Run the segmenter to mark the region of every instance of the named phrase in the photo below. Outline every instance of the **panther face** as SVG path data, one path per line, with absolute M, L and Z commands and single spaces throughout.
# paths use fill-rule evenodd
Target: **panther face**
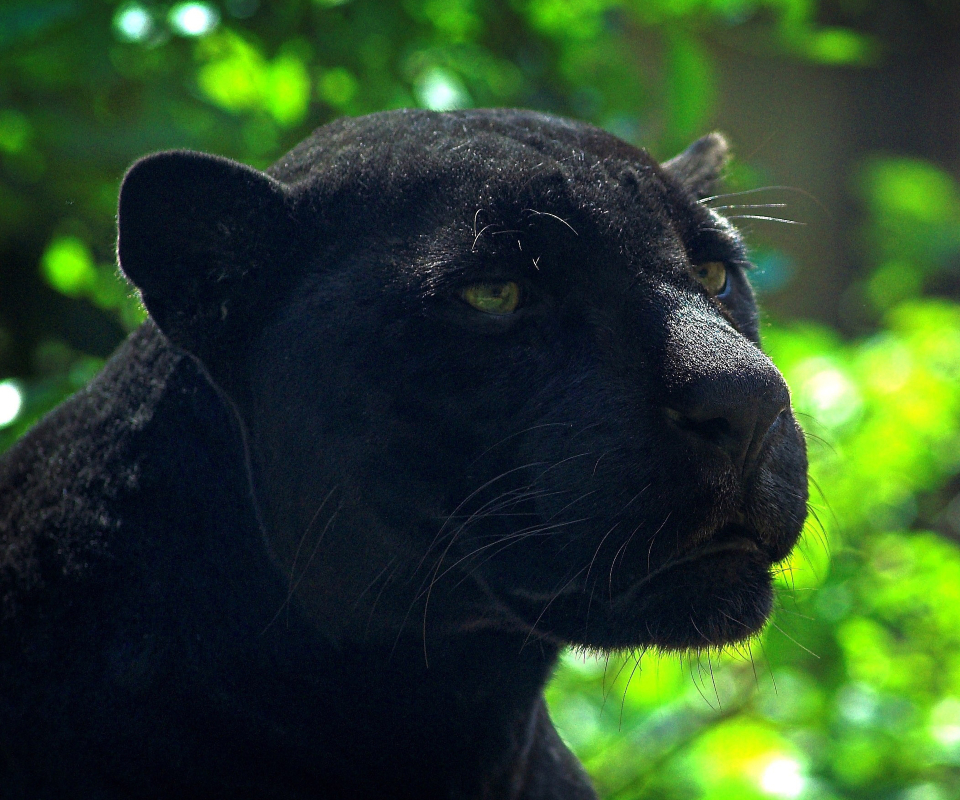
M 187 287 L 133 274 L 152 313 L 170 338 L 197 356 L 237 409 L 246 431 L 252 479 L 269 549 L 289 582 L 291 599 L 332 638 L 391 639 L 490 628 L 594 647 L 697 647 L 741 640 L 759 630 L 772 608 L 771 567 L 787 555 L 800 533 L 806 510 L 806 456 L 786 384 L 759 347 L 756 312 L 742 240 L 730 224 L 700 201 L 723 159 L 723 140 L 709 136 L 666 166 L 597 128 L 526 112 L 398 112 L 336 123 L 321 129 L 264 175 L 219 161 L 193 205 L 199 253 L 224 253 Z M 142 162 L 140 169 L 190 174 L 170 186 L 195 185 L 199 168 L 183 154 Z M 140 246 L 121 226 L 121 261 Z M 121 220 L 144 210 L 121 199 Z M 229 214 L 235 197 L 257 213 Z M 167 204 L 192 207 L 179 187 Z M 202 224 L 213 207 L 221 225 Z M 136 189 L 136 167 L 126 185 Z

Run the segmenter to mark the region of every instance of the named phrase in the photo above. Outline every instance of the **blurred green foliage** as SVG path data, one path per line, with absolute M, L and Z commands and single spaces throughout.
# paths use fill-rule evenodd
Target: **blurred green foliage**
M 778 614 L 762 636 L 732 652 L 599 658 L 569 652 L 548 694 L 560 731 L 585 762 L 605 798 L 687 799 L 818 798 L 941 800 L 960 796 L 960 424 L 960 304 L 928 296 L 960 260 L 960 188 L 937 164 L 877 153 L 860 165 L 850 188 L 863 207 L 860 242 L 868 268 L 858 289 L 878 320 L 871 334 L 849 341 L 828 328 L 799 320 L 780 320 L 765 331 L 765 344 L 793 387 L 795 406 L 809 434 L 813 510 L 800 547 L 781 568 Z M 336 116 L 413 105 L 435 108 L 519 104 L 588 119 L 665 157 L 702 132 L 718 100 L 710 42 L 720 36 L 746 50 L 835 66 L 876 64 L 884 43 L 846 28 L 818 25 L 816 0 L 305 0 L 166 3 L 53 0 L 0 5 L 0 253 L 43 281 L 46 290 L 113 321 L 118 335 L 140 323 L 144 313 L 113 267 L 113 218 L 119 180 L 126 165 L 143 152 L 176 145 L 214 151 L 263 167 L 318 124 Z M 10 445 L 36 418 L 95 375 L 103 359 L 48 336 L 32 344 L 28 370 L 0 382 L 0 450 Z M 749 189 L 749 164 L 739 164 L 735 173 Z

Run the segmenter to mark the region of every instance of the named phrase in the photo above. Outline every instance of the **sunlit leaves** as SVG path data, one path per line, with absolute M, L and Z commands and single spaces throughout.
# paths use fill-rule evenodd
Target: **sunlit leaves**
M 531 0 L 525 6 L 531 25 L 537 30 L 541 31 L 554 38 L 584 41 L 595 39 L 604 31 L 604 12 L 621 4 L 616 0 L 584 0 L 580 2 L 568 2 L 564 0 Z
M 877 263 L 877 268 L 867 281 L 864 291 L 875 308 L 884 310 L 901 300 L 919 295 L 930 278 L 951 265 L 960 254 L 960 192 L 950 176 L 933 164 L 919 159 L 886 157 L 869 159 L 862 167 L 857 178 L 855 188 L 869 210 L 868 220 L 863 229 L 863 240 L 870 255 Z
M 960 199 L 956 185 L 947 174 L 932 164 L 918 159 L 900 158 L 873 159 L 865 165 L 861 178 L 862 191 L 874 214 L 881 218 L 904 217 L 913 223 L 930 223 L 937 224 L 957 220 L 960 216 Z
M 807 784 L 803 758 L 775 728 L 758 721 L 739 719 L 718 726 L 701 737 L 691 749 L 685 760 L 702 792 L 718 800 L 765 800 L 772 797 L 796 798 L 801 796 Z
M 809 443 L 815 477 L 826 492 L 829 509 L 822 507 L 824 524 L 831 526 L 830 516 L 838 517 L 840 530 L 856 530 L 860 525 L 909 526 L 916 513 L 916 495 L 937 485 L 957 469 L 960 421 L 960 309 L 949 303 L 927 301 L 900 306 L 891 314 L 888 330 L 851 345 L 842 345 L 827 333 L 804 325 L 793 331 L 772 330 L 767 337 L 768 345 L 794 390 L 793 402 L 806 429 L 814 436 Z M 814 495 L 814 505 L 823 502 Z
M 475 0 L 423 0 L 419 7 L 422 14 L 433 26 L 441 39 L 451 44 L 456 44 L 475 39 L 482 31 L 484 26 L 481 18 L 477 12 Z
M 871 623 L 871 643 L 864 636 L 854 637 L 848 647 L 851 673 L 859 669 L 862 662 L 879 664 L 858 676 L 865 682 L 880 690 L 887 689 L 922 701 L 943 693 L 960 696 L 960 547 L 933 534 L 905 534 L 890 533 L 868 543 L 866 555 L 868 567 L 857 579 L 862 605 L 877 622 Z M 861 658 L 869 649 L 877 652 L 873 657 Z
M 234 34 L 227 32 L 215 37 L 209 37 L 200 43 L 198 53 L 203 63 L 198 70 L 197 79 L 200 89 L 209 100 L 224 109 L 232 112 L 261 111 L 268 113 L 278 124 L 287 127 L 299 124 L 306 116 L 310 95 L 310 80 L 305 63 L 294 52 L 280 53 L 271 61 L 253 44 Z

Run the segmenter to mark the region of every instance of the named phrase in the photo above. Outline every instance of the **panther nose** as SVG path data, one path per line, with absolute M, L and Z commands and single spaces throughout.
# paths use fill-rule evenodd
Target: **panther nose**
M 738 473 L 747 476 L 752 471 L 767 434 L 789 406 L 789 392 L 778 372 L 771 366 L 762 375 L 725 373 L 702 375 L 687 383 L 670 398 L 665 409 L 667 417 L 674 425 L 699 441 L 720 449 L 729 457 Z

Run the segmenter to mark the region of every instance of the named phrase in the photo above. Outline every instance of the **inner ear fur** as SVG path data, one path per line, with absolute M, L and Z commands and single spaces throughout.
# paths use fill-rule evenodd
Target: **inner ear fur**
M 713 194 L 721 178 L 721 173 L 729 158 L 729 146 L 724 136 L 716 131 L 697 140 L 678 155 L 662 164 L 662 169 L 672 176 L 699 200 L 707 197 Z
M 268 310 L 270 293 L 276 293 L 278 282 L 270 279 L 280 265 L 289 260 L 292 237 L 292 219 L 284 185 L 254 169 L 228 159 L 189 151 L 169 151 L 148 156 L 132 165 L 121 185 L 118 216 L 118 261 L 123 272 L 138 287 L 147 310 L 169 339 L 205 362 L 216 357 L 218 352 L 236 348 L 236 338 L 258 328 L 256 317 Z

